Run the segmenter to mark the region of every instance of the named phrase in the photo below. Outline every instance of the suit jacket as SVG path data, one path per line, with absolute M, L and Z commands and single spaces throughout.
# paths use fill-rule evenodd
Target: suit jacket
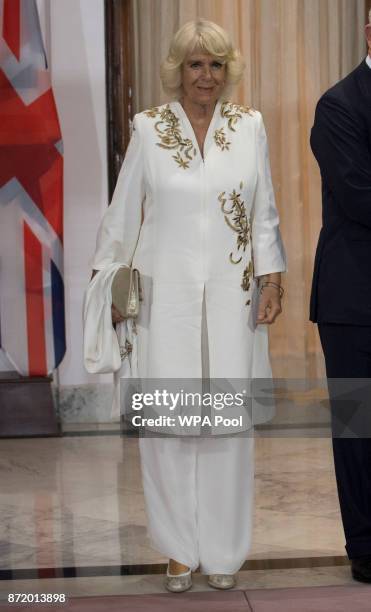
M 323 223 L 316 252 L 310 306 L 310 320 L 314 322 L 328 322 L 358 325 L 371 325 L 371 70 L 364 60 L 357 68 L 323 95 L 317 105 L 314 124 L 311 133 L 311 146 L 320 168 L 322 180 Z

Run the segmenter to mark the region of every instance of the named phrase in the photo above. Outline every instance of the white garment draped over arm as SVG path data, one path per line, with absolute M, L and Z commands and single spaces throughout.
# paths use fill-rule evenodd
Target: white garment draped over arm
M 252 239 L 254 270 L 255 277 L 276 272 L 286 272 L 286 257 L 279 229 L 279 218 L 276 206 L 272 182 L 266 133 L 262 117 L 260 113 L 256 111 L 258 115 L 256 141 L 257 169 L 257 181 L 255 191 L 252 214 Z
M 98 272 L 90 282 L 84 296 L 83 313 L 83 345 L 84 363 L 86 370 L 90 373 L 112 373 L 120 369 L 121 365 L 120 345 L 118 336 L 112 324 L 111 311 L 112 300 L 111 295 L 111 287 L 114 276 L 121 264 L 115 263 L 108 265 L 105 269 Z
M 85 369 L 90 373 L 114 373 L 114 391 L 111 412 L 111 418 L 117 419 L 121 412 L 120 387 L 120 379 L 138 378 L 136 330 L 135 325 L 132 319 L 127 319 L 123 322 L 116 324 L 116 331 L 112 325 L 111 312 L 112 299 L 111 294 L 112 281 L 117 270 L 123 264 L 111 263 L 103 270 L 99 271 L 90 282 L 84 297 L 83 312 L 83 352 Z

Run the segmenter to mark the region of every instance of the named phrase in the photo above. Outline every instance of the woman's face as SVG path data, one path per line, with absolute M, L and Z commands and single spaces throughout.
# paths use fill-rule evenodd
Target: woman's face
M 215 104 L 221 93 L 225 85 L 226 73 L 226 64 L 224 64 L 218 59 L 206 53 L 195 51 L 186 57 L 182 66 L 182 84 L 184 96 L 194 103 L 204 105 Z

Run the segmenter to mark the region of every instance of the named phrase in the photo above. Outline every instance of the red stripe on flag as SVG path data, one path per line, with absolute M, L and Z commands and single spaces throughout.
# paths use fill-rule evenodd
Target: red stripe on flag
M 19 62 L 20 58 L 20 0 L 4 0 L 3 19 L 3 37 L 11 50 Z
M 27 325 L 27 333 L 29 365 L 29 376 L 36 375 L 44 376 L 47 374 L 45 333 L 44 320 L 45 320 L 44 311 L 43 281 L 42 274 L 42 246 L 41 244 L 28 225 L 24 221 L 24 237 L 25 271 L 26 309 Z

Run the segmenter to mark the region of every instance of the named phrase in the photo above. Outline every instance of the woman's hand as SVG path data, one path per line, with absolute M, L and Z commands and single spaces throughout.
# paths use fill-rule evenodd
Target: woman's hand
M 268 275 L 260 278 L 259 297 L 257 324 L 273 324 L 277 317 L 282 311 L 281 299 L 283 291 L 280 288 L 280 276 L 279 272 L 274 274 Z
M 112 303 L 111 309 L 112 319 L 112 323 L 115 324 L 121 322 L 123 322 L 125 319 L 121 316 L 120 312 L 116 309 L 114 305 Z
M 120 314 L 113 304 L 112 303 L 111 309 L 112 323 L 115 324 L 121 322 L 125 320 Z M 93 270 L 92 273 L 90 281 L 91 280 L 92 280 L 95 275 L 97 274 L 98 270 Z

